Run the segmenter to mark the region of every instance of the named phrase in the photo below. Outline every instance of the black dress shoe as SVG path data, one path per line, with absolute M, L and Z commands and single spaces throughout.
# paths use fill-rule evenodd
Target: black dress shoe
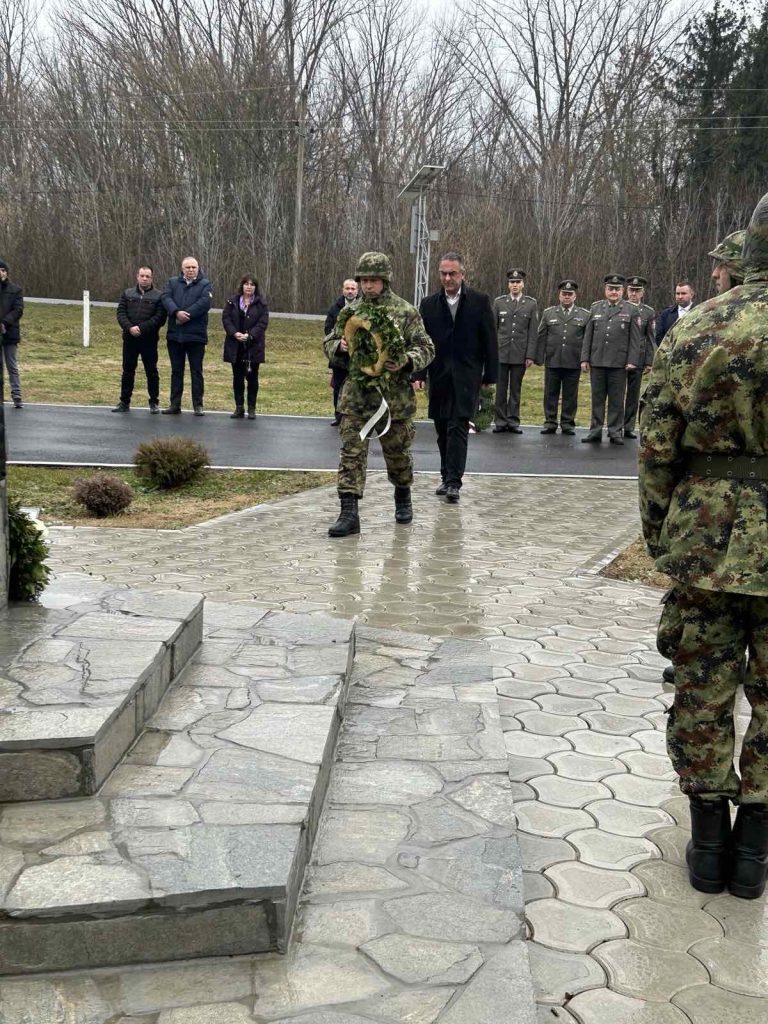
M 130 408 L 129 404 L 120 400 L 117 405 L 110 410 L 116 413 L 128 412 Z
M 638 436 L 636 432 L 625 430 L 624 433 L 624 438 L 635 439 L 637 439 Z
M 336 416 L 333 420 L 330 421 L 330 425 L 333 426 L 337 427 L 339 426 L 341 421 L 341 417 L 340 416 Z
M 561 427 L 561 432 L 563 435 L 574 436 L 575 434 L 575 429 L 568 427 Z
M 436 489 L 434 493 L 438 496 L 443 496 L 446 494 L 447 486 L 444 480 Z
M 555 434 L 557 429 L 556 427 L 551 426 L 547 426 L 540 430 L 540 434 L 545 435 Z
M 460 499 L 460 493 L 458 488 L 452 485 L 447 485 L 445 489 L 445 496 L 447 503 L 458 503 Z
M 159 402 L 155 400 L 149 401 L 149 412 L 152 414 L 158 414 L 160 411 Z
M 609 436 L 609 440 L 611 444 L 624 445 L 624 441 L 623 438 L 616 436 Z
M 662 678 L 663 682 L 667 684 L 674 685 L 675 679 L 675 671 L 674 666 L 668 666 L 664 668 L 662 674 Z
M 589 433 L 581 439 L 581 443 L 593 443 L 598 444 L 602 442 L 602 433 Z
M 523 434 L 523 429 L 518 426 L 513 426 L 508 428 L 509 432 L 516 434 Z
M 179 406 L 171 405 L 166 408 L 161 410 L 161 414 L 168 415 L 175 415 L 181 413 L 181 409 Z
M 504 425 L 494 425 L 492 433 L 500 433 L 507 432 L 511 429 Z
M 201 417 L 205 415 L 204 409 L 202 405 L 196 405 L 193 409 L 194 415 Z

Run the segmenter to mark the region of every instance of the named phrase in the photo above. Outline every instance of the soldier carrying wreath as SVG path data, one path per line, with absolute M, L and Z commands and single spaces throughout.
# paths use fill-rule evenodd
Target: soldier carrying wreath
M 411 495 L 413 464 L 411 449 L 414 433 L 413 419 L 417 408 L 410 375 L 425 368 L 434 358 L 434 346 L 426 332 L 419 311 L 390 290 L 391 266 L 389 258 L 381 252 L 366 252 L 359 260 L 355 274 L 362 296 L 340 313 L 333 332 L 325 338 L 325 352 L 331 362 L 346 361 L 349 372 L 339 400 L 341 449 L 338 476 L 338 491 L 341 508 L 339 518 L 329 529 L 329 536 L 337 537 L 360 533 L 358 502 L 364 494 L 369 437 L 374 430 L 380 439 L 389 479 L 395 488 L 395 520 L 402 524 L 410 523 L 413 517 Z

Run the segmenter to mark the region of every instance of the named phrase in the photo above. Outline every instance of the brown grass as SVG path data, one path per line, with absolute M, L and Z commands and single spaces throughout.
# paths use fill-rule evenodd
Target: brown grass
M 638 538 L 627 547 L 610 563 L 601 571 L 601 575 L 611 578 L 664 589 L 668 589 L 672 584 L 672 580 L 664 574 L 657 571 L 652 560 L 646 550 L 642 538 Z

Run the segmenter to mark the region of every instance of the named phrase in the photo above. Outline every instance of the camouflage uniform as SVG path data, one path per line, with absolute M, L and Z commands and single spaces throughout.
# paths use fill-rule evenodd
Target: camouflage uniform
M 361 256 L 356 272 L 356 279 L 365 276 L 381 277 L 385 282 L 385 289 L 379 296 L 367 297 L 362 296 L 350 306 L 354 310 L 364 302 L 384 307 L 401 329 L 405 341 L 408 363 L 391 377 L 384 392 L 392 419 L 390 428 L 380 439 L 390 481 L 397 487 L 410 487 L 413 479 L 412 443 L 414 435 L 413 418 L 416 412 L 416 401 L 411 382 L 411 374 L 426 367 L 434 357 L 434 346 L 425 329 L 418 310 L 391 291 L 389 285 L 390 273 L 389 260 L 384 254 L 373 252 Z M 369 438 L 360 439 L 360 432 L 369 418 L 375 414 L 381 402 L 382 394 L 374 387 L 364 387 L 348 377 L 341 393 L 338 409 L 342 416 L 340 427 L 341 452 L 338 476 L 338 493 L 362 497 L 364 492 Z M 339 347 L 343 332 L 337 326 L 325 342 L 325 351 L 329 359 L 344 357 Z M 386 423 L 386 416 L 376 426 L 376 432 L 383 430 Z
M 684 792 L 714 799 L 723 796 L 748 804 L 768 803 L 768 401 L 768 199 L 765 195 L 755 210 L 744 244 L 745 283 L 702 304 L 671 328 L 656 356 L 641 418 L 640 503 L 645 540 L 658 568 L 677 581 L 665 599 L 658 637 L 658 649 L 674 662 L 676 694 L 667 729 L 667 747 Z M 740 754 L 740 781 L 732 765 L 734 746 L 733 706 L 749 649 L 750 655 L 743 686 L 753 714 Z

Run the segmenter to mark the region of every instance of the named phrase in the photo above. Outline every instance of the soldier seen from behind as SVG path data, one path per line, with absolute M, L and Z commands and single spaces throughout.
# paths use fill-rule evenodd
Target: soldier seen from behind
M 361 290 L 361 298 L 339 313 L 333 333 L 324 341 L 327 358 L 345 360 L 349 371 L 339 400 L 341 453 L 338 475 L 338 491 L 341 509 L 339 517 L 329 529 L 329 536 L 339 537 L 360 533 L 358 503 L 364 494 L 369 437 L 374 430 L 379 436 L 390 482 L 395 486 L 395 522 L 406 524 L 412 521 L 411 487 L 413 479 L 412 447 L 416 401 L 410 375 L 425 368 L 434 356 L 434 346 L 426 332 L 418 310 L 391 291 L 391 265 L 388 256 L 379 252 L 367 252 L 360 257 L 354 277 Z
M 581 372 L 580 363 L 584 332 L 589 318 L 589 310 L 576 305 L 578 286 L 574 279 L 565 279 L 558 284 L 559 303 L 544 310 L 539 323 L 537 342 L 536 363 L 545 365 L 544 400 L 544 425 L 540 434 L 556 434 L 558 423 L 558 404 L 560 403 L 560 428 L 563 435 L 574 435 L 578 401 L 578 392 Z
M 605 298 L 592 304 L 588 323 L 585 330 L 581 356 L 581 369 L 590 372 L 592 403 L 590 428 L 582 443 L 601 443 L 607 404 L 607 429 L 610 443 L 623 445 L 624 407 L 627 371 L 639 367 L 642 357 L 642 347 L 640 335 L 640 319 L 636 309 L 622 297 L 625 277 L 615 274 L 605 276 Z
M 637 439 L 636 427 L 643 377 L 650 373 L 656 349 L 655 340 L 655 310 L 643 301 L 648 280 L 635 274 L 627 279 L 627 300 L 636 307 L 640 320 L 640 333 L 643 353 L 641 363 L 635 368 L 627 371 L 627 377 L 625 399 L 623 437 L 631 439 Z
M 744 283 L 700 305 L 674 326 L 657 353 L 641 416 L 640 503 L 644 537 L 657 568 L 675 581 L 664 601 L 657 642 L 661 653 L 672 660 L 675 672 L 675 694 L 667 725 L 667 749 L 683 791 L 690 799 L 692 837 L 686 853 L 690 882 L 698 890 L 715 894 L 727 886 L 734 896 L 756 898 L 763 894 L 768 866 L 768 400 L 768 193 L 759 201 L 746 232 L 743 253 Z M 734 768 L 734 708 L 741 677 L 752 716 L 738 757 L 739 771 Z M 737 804 L 735 824 L 731 825 L 730 802 Z

